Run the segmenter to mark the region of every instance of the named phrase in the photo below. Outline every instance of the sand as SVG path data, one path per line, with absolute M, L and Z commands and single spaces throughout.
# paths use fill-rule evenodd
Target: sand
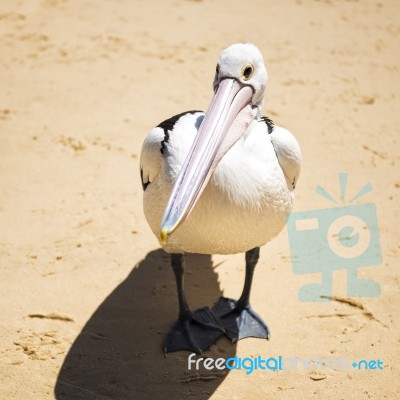
M 399 164 L 399 6 L 397 1 L 183 1 L 42 1 L 0 2 L 0 74 L 1 78 L 0 115 L 0 399 L 19 399 L 397 399 L 399 391 L 399 223 L 398 198 L 400 189 Z M 359 276 L 377 281 L 382 291 L 379 297 L 351 297 L 348 302 L 346 270 L 333 272 L 333 297 L 324 302 L 299 302 L 298 291 L 304 284 L 321 281 L 321 274 L 294 275 L 287 229 L 262 250 L 252 295 L 252 305 L 266 320 L 272 332 L 271 341 L 247 339 L 233 345 L 223 337 L 206 353 L 206 357 L 310 357 L 381 360 L 384 370 L 303 369 L 288 371 L 257 370 L 247 376 L 245 371 L 187 370 L 187 351 L 163 355 L 162 340 L 177 311 L 174 282 L 167 255 L 159 247 L 144 219 L 138 166 L 141 144 L 150 129 L 166 118 L 188 109 L 207 109 L 216 60 L 221 49 L 240 41 L 253 41 L 264 54 L 270 78 L 264 110 L 278 125 L 291 129 L 300 143 L 304 158 L 302 174 L 296 192 L 295 212 L 341 206 L 338 173 L 348 173 L 346 202 L 369 182 L 374 189 L 353 204 L 375 204 L 383 259 L 377 265 L 358 269 Z M 240 294 L 244 274 L 244 256 L 193 256 L 188 257 L 187 292 L 192 307 L 211 306 L 222 293 L 235 298 Z M 335 204 L 314 192 L 318 184 L 339 201 Z

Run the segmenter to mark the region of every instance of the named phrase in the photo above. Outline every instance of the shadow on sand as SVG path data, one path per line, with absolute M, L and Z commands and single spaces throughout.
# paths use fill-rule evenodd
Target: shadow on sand
M 60 370 L 55 389 L 55 395 L 58 400 L 103 399 L 180 399 L 187 396 L 198 399 L 208 399 L 227 375 L 227 370 L 188 370 L 187 363 L 188 352 L 177 352 L 164 355 L 162 349 L 163 339 L 171 324 L 177 318 L 177 302 L 174 277 L 170 266 L 169 255 L 161 250 L 156 250 L 151 252 L 135 267 L 127 278 L 108 296 L 91 317 L 73 344 Z M 203 255 L 187 255 L 186 263 L 185 286 L 189 303 L 193 309 L 206 305 L 211 306 L 222 294 L 218 284 L 217 275 L 212 266 L 211 256 Z M 222 336 L 202 357 L 227 358 L 235 356 L 236 346 Z

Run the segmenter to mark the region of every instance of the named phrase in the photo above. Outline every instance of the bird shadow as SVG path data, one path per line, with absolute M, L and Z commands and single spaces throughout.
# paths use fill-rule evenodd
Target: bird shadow
M 171 269 L 169 255 L 160 249 L 151 252 L 135 267 L 129 275 L 102 303 L 88 321 L 73 344 L 66 357 L 59 373 L 55 388 L 55 395 L 58 400 L 127 399 L 156 399 L 160 398 L 177 399 L 193 396 L 197 399 L 208 399 L 227 376 L 227 370 L 188 369 L 188 357 L 190 353 L 182 351 L 163 355 L 162 344 L 165 336 L 172 322 L 176 320 L 178 310 L 174 276 Z M 218 276 L 212 264 L 211 256 L 188 254 L 186 258 L 185 284 L 189 303 L 193 309 L 207 305 L 211 306 L 222 294 L 218 282 Z M 236 354 L 236 346 L 222 336 L 211 348 L 204 353 L 202 357 L 229 358 Z

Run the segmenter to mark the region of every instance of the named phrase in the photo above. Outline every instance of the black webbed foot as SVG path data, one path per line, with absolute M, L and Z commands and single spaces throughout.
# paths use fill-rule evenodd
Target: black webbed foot
M 182 350 L 187 350 L 195 352 L 199 354 L 210 347 L 224 332 L 224 328 L 221 320 L 213 314 L 208 307 L 205 307 L 194 311 L 190 311 L 184 315 L 179 317 L 177 321 L 173 324 L 168 333 L 164 343 L 164 352 L 170 352 Z
M 253 310 L 249 304 L 243 306 L 237 301 L 232 299 L 221 297 L 215 305 L 213 306 L 212 311 L 218 318 L 220 318 L 224 326 L 226 335 L 234 342 L 247 337 L 252 337 L 270 339 L 270 333 L 269 329 L 260 316 Z

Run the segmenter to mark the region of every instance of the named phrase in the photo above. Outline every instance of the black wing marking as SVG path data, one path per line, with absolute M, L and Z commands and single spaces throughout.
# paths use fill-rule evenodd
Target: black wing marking
M 274 128 L 274 124 L 272 120 L 269 118 L 265 116 L 262 116 L 260 119 L 260 121 L 266 123 L 268 130 L 268 134 L 271 134 Z
M 166 146 L 166 142 L 167 144 L 169 140 L 169 134 L 170 132 L 174 127 L 177 121 L 183 116 L 187 114 L 194 114 L 203 111 L 194 110 L 192 111 L 187 111 L 174 116 L 160 123 L 157 127 L 159 127 L 163 129 L 164 133 L 164 138 L 161 142 L 161 149 L 160 147 L 161 154 L 163 154 Z M 140 169 L 141 181 L 144 192 L 151 182 L 149 181 L 145 182 L 144 180 L 143 173 L 143 169 Z
M 144 182 L 143 174 L 143 170 L 141 167 L 140 171 L 141 179 L 143 190 L 144 191 L 145 191 L 147 187 L 150 183 L 151 182 Z
M 164 138 L 161 142 L 161 149 L 160 147 L 161 154 L 164 154 L 165 147 L 169 140 L 169 133 L 174 127 L 177 121 L 183 116 L 190 113 L 193 114 L 202 111 L 195 110 L 191 110 L 193 111 L 187 111 L 174 116 L 160 123 L 157 127 L 163 128 L 164 132 Z

